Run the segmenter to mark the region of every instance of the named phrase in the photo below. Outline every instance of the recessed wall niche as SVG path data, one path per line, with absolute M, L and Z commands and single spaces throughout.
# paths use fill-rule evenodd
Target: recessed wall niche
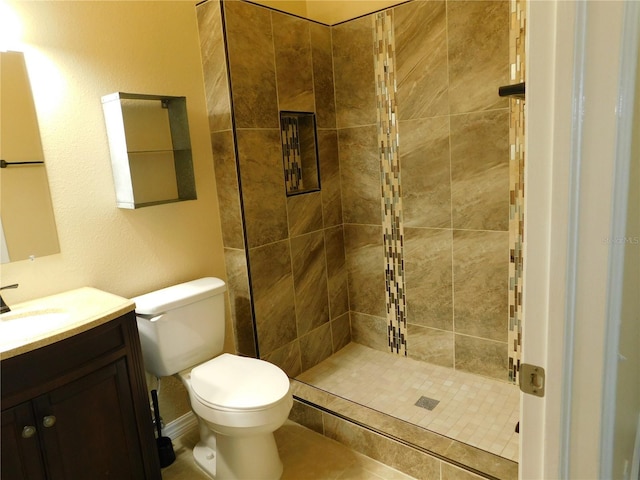
M 185 97 L 163 96 L 117 92 L 101 98 L 109 142 L 114 180 L 118 207 L 131 209 L 186 200 L 197 199 L 196 192 Z
M 287 196 L 316 191 L 320 190 L 316 125 L 315 113 L 307 112 L 280 111 L 280 120 L 285 188 Z

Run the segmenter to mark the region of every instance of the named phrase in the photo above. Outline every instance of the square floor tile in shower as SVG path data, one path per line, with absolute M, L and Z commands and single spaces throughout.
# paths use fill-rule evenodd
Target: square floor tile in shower
M 514 461 L 518 460 L 519 442 L 515 427 L 519 419 L 519 390 L 515 385 L 378 351 L 356 343 L 350 343 L 346 347 L 311 369 L 299 375 L 297 379 L 352 401 L 412 423 L 416 425 Z

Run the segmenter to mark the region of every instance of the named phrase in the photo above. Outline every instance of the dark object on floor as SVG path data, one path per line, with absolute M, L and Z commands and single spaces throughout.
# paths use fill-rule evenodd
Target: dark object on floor
M 161 468 L 167 467 L 173 463 L 176 458 L 172 443 L 170 437 L 163 437 L 161 434 L 161 422 L 159 410 L 157 393 L 156 389 L 151 391 L 156 427 L 158 436 L 156 440 Z
M 515 428 L 515 432 L 518 433 L 519 433 L 519 423 L 518 421 Z

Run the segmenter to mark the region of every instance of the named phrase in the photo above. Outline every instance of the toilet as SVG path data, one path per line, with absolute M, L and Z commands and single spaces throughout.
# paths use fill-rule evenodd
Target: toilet
M 188 391 L 192 409 L 199 422 L 200 440 L 193 452 L 196 463 L 215 480 L 274 480 L 280 478 L 283 469 L 273 434 L 287 419 L 293 403 L 289 380 L 286 374 L 277 366 L 262 360 L 223 353 L 225 322 L 225 283 L 220 279 L 207 277 L 169 287 L 133 298 L 136 305 L 136 316 L 146 371 L 158 377 L 178 375 Z

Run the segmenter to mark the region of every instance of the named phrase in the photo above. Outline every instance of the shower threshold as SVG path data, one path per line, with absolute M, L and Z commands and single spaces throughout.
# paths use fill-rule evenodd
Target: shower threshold
M 294 395 L 301 401 L 393 438 L 444 459 L 495 478 L 517 478 L 518 434 L 514 431 L 519 418 L 519 391 L 515 385 L 378 351 L 356 343 L 351 343 L 338 352 L 314 367 L 302 373 L 292 382 Z

